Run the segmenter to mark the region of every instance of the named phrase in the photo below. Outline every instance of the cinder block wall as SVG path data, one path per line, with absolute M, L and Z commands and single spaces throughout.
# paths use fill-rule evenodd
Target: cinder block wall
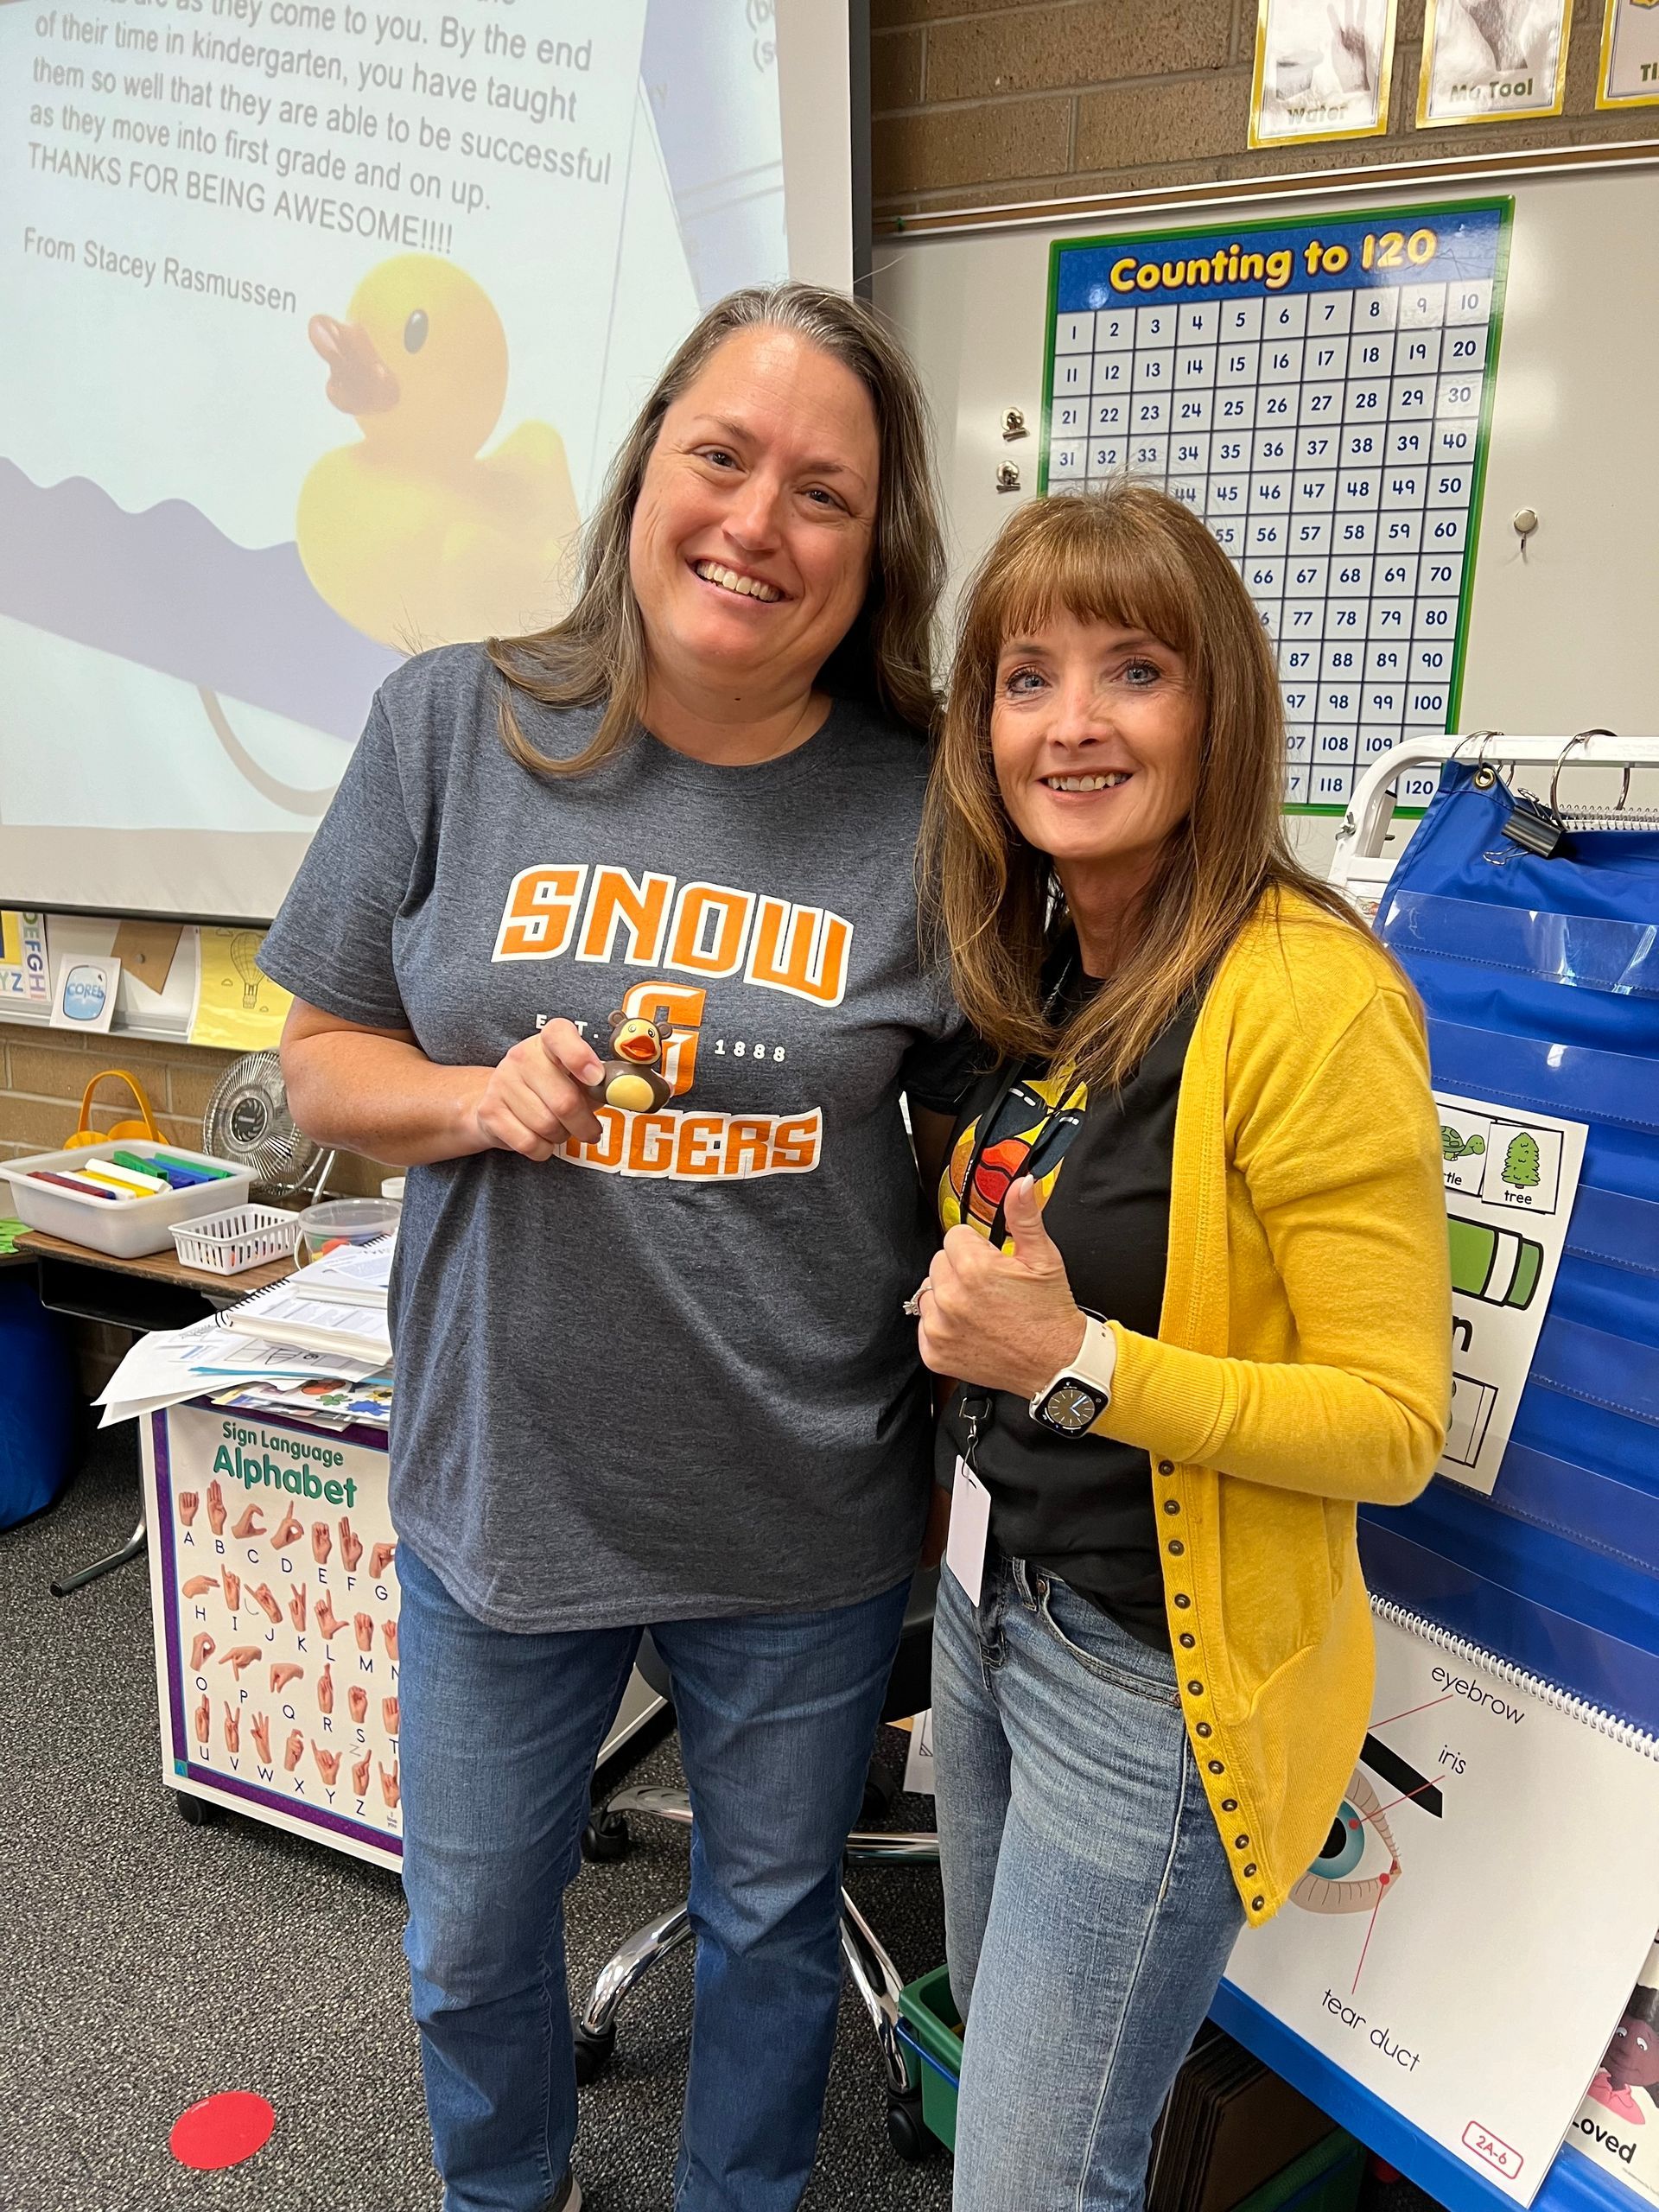
M 1659 138 L 1659 108 L 1599 114 L 1594 108 L 1603 0 L 1573 0 L 1565 113 L 1540 122 L 1418 130 L 1414 127 L 1424 0 L 1400 0 L 1388 133 L 1383 137 L 1250 152 L 1247 143 L 1256 9 L 1249 0 L 873 0 L 874 202 L 877 217 L 1287 172 L 1338 168 L 1491 150 Z
M 115 1035 L 90 1039 L 32 1025 L 0 1022 L 0 1160 L 61 1147 L 75 1127 L 86 1084 L 100 1068 L 128 1068 L 143 1086 L 165 1140 L 194 1148 L 201 1146 L 201 1117 L 217 1083 L 239 1056 L 232 1052 Z M 397 1171 L 350 1154 L 341 1154 L 329 1176 L 328 1191 L 335 1195 L 375 1195 L 384 1177 Z M 126 1086 L 110 1081 L 99 1086 L 90 1119 L 98 1128 L 137 1116 Z
M 0 1022 L 0 1160 L 60 1147 L 77 1124 L 84 1086 L 100 1068 L 130 1069 L 143 1086 L 165 1141 L 197 1149 L 201 1144 L 201 1116 L 219 1080 L 238 1053 L 118 1036 L 89 1039 L 32 1025 Z M 88 1397 L 101 1389 L 131 1340 L 129 1332 L 78 1319 L 71 1325 L 79 1381 Z M 331 1172 L 327 1195 L 375 1195 L 391 1168 L 353 1154 L 341 1154 Z M 137 1116 L 126 1086 L 111 1082 L 99 1086 L 90 1120 L 103 1130 L 117 1121 Z M 0 1215 L 10 1213 L 10 1185 L 0 1185 Z

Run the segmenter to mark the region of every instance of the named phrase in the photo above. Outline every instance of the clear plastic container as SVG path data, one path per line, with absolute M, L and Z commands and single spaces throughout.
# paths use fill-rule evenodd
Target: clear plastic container
M 349 1198 L 326 1201 L 305 1209 L 298 1217 L 296 1237 L 296 1259 L 302 1267 L 339 1246 L 365 1243 L 396 1232 L 402 1209 L 397 1202 L 383 1198 Z

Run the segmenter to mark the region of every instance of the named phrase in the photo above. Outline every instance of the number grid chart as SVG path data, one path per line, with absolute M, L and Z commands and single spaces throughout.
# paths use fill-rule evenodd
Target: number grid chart
M 1290 812 L 1343 812 L 1363 772 L 1404 739 L 1456 727 L 1494 385 L 1512 201 L 1497 199 L 1359 215 L 1058 242 L 1052 247 L 1040 491 L 1088 493 L 1126 474 L 1155 482 L 1200 517 L 1242 573 L 1277 658 L 1285 702 L 1285 804 Z M 1402 777 L 1401 804 L 1427 805 L 1437 779 L 1428 772 Z

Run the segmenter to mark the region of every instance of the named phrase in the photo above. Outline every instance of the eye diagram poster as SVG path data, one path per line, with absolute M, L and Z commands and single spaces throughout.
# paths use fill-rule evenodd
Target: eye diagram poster
M 1581 1170 L 1586 1125 L 1437 1093 L 1448 1218 L 1453 1304 L 1453 1395 L 1446 1446 L 1436 1472 L 1490 1496 L 1495 1485 L 1548 1309 Z
M 397 1546 L 386 1506 L 386 1454 L 334 1432 L 187 1406 L 152 1417 L 143 1429 L 153 1605 L 165 1770 L 244 1812 L 316 1836 L 357 1856 L 396 1866 L 401 1859 Z
M 1643 2191 L 1650 2201 L 1659 2204 L 1659 1940 L 1656 1942 L 1627 2000 L 1573 2126 L 1571 2140 L 1591 2158 Z
M 1374 1716 L 1325 1847 L 1271 1923 L 1242 1936 L 1227 1969 L 1230 1981 L 1519 2204 L 1529 2203 L 1573 2119 L 1659 1923 L 1659 1766 L 1651 1744 L 1383 1608 L 1379 1610 Z M 1619 1878 L 1607 1878 L 1609 1839 L 1617 1839 Z
M 1405 738 L 1455 727 L 1502 307 L 1511 201 L 1495 200 L 1355 216 L 1133 235 L 1054 245 L 1052 253 L 1042 489 L 1096 490 L 1127 474 L 1157 483 L 1201 518 L 1241 571 L 1276 656 L 1286 703 L 1285 802 L 1293 811 L 1343 811 L 1363 771 Z M 1402 779 L 1402 804 L 1427 804 L 1435 779 L 1429 772 Z

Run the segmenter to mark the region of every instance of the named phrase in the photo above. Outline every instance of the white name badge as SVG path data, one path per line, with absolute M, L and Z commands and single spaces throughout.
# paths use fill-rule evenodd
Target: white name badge
M 963 1458 L 957 1458 L 951 1513 L 944 1562 L 976 1607 L 979 1605 L 988 1542 L 991 1496 Z

